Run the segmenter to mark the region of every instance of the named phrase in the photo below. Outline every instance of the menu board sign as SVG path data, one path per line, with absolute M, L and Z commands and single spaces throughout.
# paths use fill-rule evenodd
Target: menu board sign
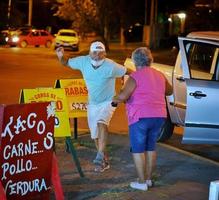
M 64 88 L 65 90 L 65 94 L 67 99 L 68 105 L 69 116 L 70 118 L 87 117 L 87 107 L 88 95 L 88 91 L 84 80 L 82 79 L 61 79 L 56 81 L 55 86 L 57 88 Z
M 0 158 L 1 167 L 0 171 L 1 177 L 1 181 L 6 193 L 7 199 L 12 200 L 12 199 L 21 200 L 26 199 L 30 200 L 43 199 L 49 199 L 51 188 L 51 175 L 54 140 L 54 121 L 55 110 L 53 102 L 47 102 L 45 103 L 17 104 L 17 105 L 0 106 L 1 115 L 0 125 L 1 129 Z

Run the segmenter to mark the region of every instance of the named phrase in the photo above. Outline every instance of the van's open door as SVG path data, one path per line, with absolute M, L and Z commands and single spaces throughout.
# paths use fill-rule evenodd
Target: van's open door
M 200 78 L 193 77 L 191 71 L 191 61 L 189 60 L 191 56 L 189 54 L 189 47 L 194 43 L 200 44 L 203 43 L 204 48 L 205 44 L 215 49 L 215 53 L 218 49 L 218 43 L 204 40 L 199 40 L 184 38 L 179 38 L 179 44 L 181 53 L 182 61 L 182 66 L 185 74 L 190 76 L 185 79 L 187 88 L 186 90 L 187 94 L 185 125 L 183 139 L 183 143 L 200 144 L 219 144 L 219 79 L 218 81 L 219 60 L 218 53 L 213 54 L 217 58 L 212 58 L 212 62 L 214 65 L 214 71 L 209 81 L 209 76 L 203 76 L 204 73 L 200 73 Z

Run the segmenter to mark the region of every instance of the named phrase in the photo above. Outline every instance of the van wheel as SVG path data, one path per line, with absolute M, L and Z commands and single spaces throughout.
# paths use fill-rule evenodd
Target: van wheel
M 50 48 L 52 44 L 52 42 L 48 40 L 49 41 L 46 41 L 45 47 L 48 48 Z
M 163 126 L 162 126 L 160 134 L 157 139 L 157 142 L 163 142 L 167 140 L 172 136 L 174 128 L 174 124 L 172 123 L 170 118 L 169 115 L 168 116 Z
M 21 47 L 23 48 L 27 47 L 28 43 L 26 41 L 22 41 L 20 44 Z

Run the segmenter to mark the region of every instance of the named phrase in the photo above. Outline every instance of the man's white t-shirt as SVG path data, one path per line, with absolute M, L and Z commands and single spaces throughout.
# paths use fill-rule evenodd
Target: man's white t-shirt
M 95 70 L 91 64 L 91 59 L 89 55 L 85 56 L 80 56 L 75 58 L 71 58 L 68 60 L 68 64 L 72 69 L 76 69 L 80 70 L 86 83 L 87 88 L 88 90 L 89 100 L 89 104 L 97 104 L 109 101 L 112 101 L 112 99 L 115 94 L 115 78 L 124 76 L 126 72 L 126 68 L 121 65 L 118 64 L 111 60 L 106 58 L 102 65 L 98 68 L 96 69 Z

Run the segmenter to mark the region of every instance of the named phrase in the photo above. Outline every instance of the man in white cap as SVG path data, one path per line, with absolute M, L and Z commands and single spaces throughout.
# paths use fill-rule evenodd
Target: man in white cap
M 87 111 L 88 123 L 90 129 L 91 137 L 94 141 L 97 149 L 97 153 L 96 157 L 93 161 L 95 165 L 95 171 L 102 172 L 110 168 L 109 161 L 106 154 L 106 148 L 108 132 L 108 126 L 115 109 L 111 104 L 113 98 L 115 94 L 115 78 L 124 76 L 126 72 L 126 68 L 122 66 L 107 58 L 104 44 L 100 41 L 96 41 L 91 43 L 89 55 L 83 56 L 79 56 L 74 58 L 66 59 L 64 56 L 64 49 L 61 47 L 56 50 L 57 55 L 60 62 L 64 65 L 69 67 L 73 69 L 77 69 L 81 71 L 87 87 L 88 91 L 88 107 Z

